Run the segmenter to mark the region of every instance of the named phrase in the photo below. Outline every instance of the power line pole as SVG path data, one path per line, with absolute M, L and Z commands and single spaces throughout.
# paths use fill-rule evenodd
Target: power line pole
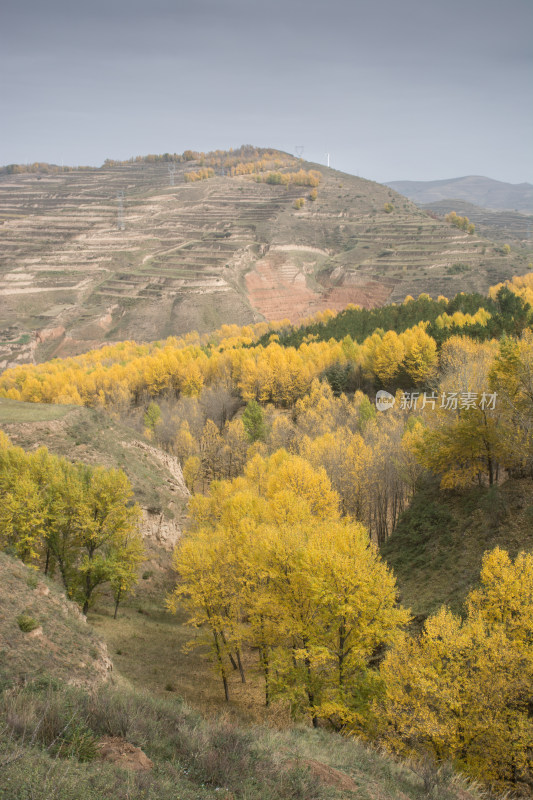
M 170 186 L 174 186 L 175 184 L 175 178 L 176 168 L 175 164 L 169 164 L 168 166 L 168 170 Z

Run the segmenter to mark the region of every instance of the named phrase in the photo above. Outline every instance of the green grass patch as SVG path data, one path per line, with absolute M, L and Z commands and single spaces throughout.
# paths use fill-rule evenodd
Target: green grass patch
M 533 529 L 531 507 L 533 484 L 532 479 L 519 479 L 488 488 L 479 486 L 460 492 L 440 491 L 437 482 L 428 482 L 419 489 L 407 510 L 403 513 L 393 534 L 380 551 L 395 572 L 402 602 L 411 608 L 413 614 L 422 618 L 434 612 L 443 604 L 449 605 L 454 612 L 461 612 L 467 593 L 478 581 L 484 552 L 498 546 L 509 551 L 513 559 L 520 550 L 532 551 L 533 547 Z
M 4 398 L 0 398 L 0 425 L 7 423 L 17 423 L 36 422 L 61 419 L 76 407 L 71 405 L 57 405 L 34 403 L 28 403 Z

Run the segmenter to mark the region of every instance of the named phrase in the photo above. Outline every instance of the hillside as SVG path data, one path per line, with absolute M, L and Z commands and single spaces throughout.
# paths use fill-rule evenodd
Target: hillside
M 467 176 L 458 178 L 430 181 L 397 181 L 387 182 L 388 186 L 419 204 L 425 204 L 447 199 L 462 200 L 485 208 L 497 210 L 510 210 L 533 213 L 533 186 L 528 183 L 512 184 L 495 180 L 481 176 Z
M 446 199 L 420 205 L 423 210 L 439 215 L 438 216 L 443 218 L 448 214 L 454 211 L 461 216 L 467 216 L 474 223 L 479 234 L 489 239 L 500 242 L 524 247 L 530 251 L 533 247 L 532 231 L 533 215 L 522 212 L 508 210 L 500 211 L 484 208 L 463 200 L 450 200 Z
M 384 186 L 279 153 L 280 170 L 317 170 L 321 176 L 314 201 L 307 186 L 258 183 L 255 175 L 231 174 L 221 166 L 208 179 L 191 181 L 185 177 L 202 167 L 196 160 L 173 163 L 142 161 L 60 173 L 30 172 L 0 175 L 0 297 L 0 366 L 78 353 L 107 342 L 134 338 L 147 341 L 196 329 L 203 333 L 227 322 L 246 324 L 254 320 L 289 318 L 292 322 L 324 308 L 341 309 L 351 302 L 369 308 L 423 292 L 450 295 L 460 290 L 486 291 L 489 285 L 527 270 L 527 261 L 523 255 L 504 255 L 488 242 L 428 216 L 409 201 Z M 456 262 L 467 263 L 472 269 L 459 276 L 448 273 Z M 118 218 L 120 192 L 124 192 L 122 218 Z M 300 196 L 306 201 L 302 208 L 294 207 Z
M 363 523 L 394 571 L 403 604 L 410 607 L 418 624 L 444 602 L 458 611 L 468 590 L 478 582 L 483 552 L 499 544 L 512 553 L 531 548 L 531 479 L 497 481 L 511 474 L 531 475 L 531 384 L 508 405 L 509 379 L 531 376 L 532 348 L 529 275 L 491 298 L 462 294 L 453 300 L 422 298 L 372 310 L 349 309 L 317 326 L 283 330 L 255 346 L 246 329 L 212 336 L 202 348 L 194 337 L 141 347 L 129 342 L 72 359 L 22 368 L 2 376 L 9 399 L 0 401 L 0 428 L 30 451 L 42 444 L 73 459 L 125 468 L 145 512 L 145 537 L 158 571 L 141 567 L 137 588 L 113 618 L 112 597 L 102 590 L 87 619 L 108 646 L 115 664 L 113 685 L 90 693 L 43 682 L 7 689 L 0 704 L 0 743 L 8 753 L 7 762 L 0 757 L 0 796 L 10 800 L 126 797 L 193 800 L 216 796 L 231 800 L 324 800 L 329 797 L 384 800 L 469 798 L 452 774 L 451 764 L 497 791 L 512 789 L 528 796 L 529 760 L 512 773 L 510 756 L 529 759 L 530 724 L 520 668 L 522 652 L 494 622 L 494 642 L 476 644 L 476 659 L 486 658 L 482 680 L 470 648 L 450 649 L 413 714 L 413 662 L 401 649 L 422 647 L 416 625 L 405 638 L 397 628 L 385 640 L 386 625 L 407 624 L 407 614 L 397 607 L 393 576 L 376 564 L 364 572 L 365 559 L 373 556 Z M 34 479 L 17 472 L 3 504 L 8 549 L 24 543 L 25 524 L 32 524 L 31 498 L 39 471 Z M 96 762 L 106 736 L 122 748 L 141 748 L 153 766 L 127 784 L 116 766 Z M 384 413 L 372 403 L 377 387 L 396 389 L 397 382 L 424 392 L 424 407 L 398 402 Z M 178 453 L 192 491 L 190 535 L 180 543 L 174 562 L 179 584 L 170 569 L 170 546 L 178 537 L 186 492 L 174 454 Z M 458 385 L 480 402 L 441 411 L 425 404 L 425 391 L 435 387 L 443 398 Z M 426 710 L 443 697 L 438 715 L 456 734 L 425 732 Z M 39 628 L 39 602 L 30 605 L 25 589 L 38 586 L 39 572 L 28 582 L 23 573 L 22 607 Z M 355 738 L 361 733 L 370 741 L 393 748 L 403 762 L 378 755 Z M 530 609 L 533 563 L 528 560 L 523 603 L 524 615 Z M 74 406 L 16 402 L 20 398 L 80 402 Z M 116 417 L 150 428 L 147 440 Z M 35 567 L 48 565 L 43 532 Z M 394 616 L 379 631 L 374 625 L 383 608 Z M 46 511 L 52 525 L 62 524 L 61 506 Z M 35 649 L 31 658 L 41 679 L 47 670 Z M 399 711 L 392 693 L 397 674 L 402 680 Z M 72 758 L 67 768 L 55 749 L 58 740 Z M 495 391 L 493 405 L 478 396 L 487 387 Z M 523 724 L 525 732 L 517 744 L 508 734 Z M 58 795 L 50 791 L 49 775 L 63 787 Z M 494 438 L 494 453 L 483 434 L 488 424 Z M 506 689 L 499 706 L 493 680 Z M 5 681 L 24 684 L 9 669 Z M 307 339 L 286 347 L 293 333 Z M 504 337 L 499 354 L 490 337 Z M 451 685 L 458 701 L 449 702 L 445 693 Z M 511 351 L 507 337 L 523 334 Z M 395 670 L 393 658 L 401 659 L 407 671 Z M 13 507 L 22 521 L 11 525 Z M 43 736 L 33 733 L 45 718 Z M 448 722 L 455 707 L 465 712 Z M 355 734 L 343 739 L 331 730 Z M 506 724 L 516 709 L 517 724 Z M 472 730 L 473 745 L 462 745 Z
M 491 488 L 477 487 L 464 492 L 439 491 L 437 482 L 429 482 L 418 490 L 409 507 L 402 515 L 393 534 L 382 547 L 382 553 L 397 575 L 402 603 L 410 607 L 419 622 L 444 604 L 450 606 L 455 613 L 461 612 L 463 603 L 470 589 L 477 584 L 484 552 L 498 546 L 508 550 L 513 559 L 520 550 L 530 552 L 533 548 L 533 480 L 524 478 L 519 480 L 512 479 Z
M 131 480 L 136 500 L 143 510 L 143 535 L 151 557 L 156 557 L 159 551 L 172 549 L 181 532 L 188 492 L 184 484 L 179 463 L 174 457 L 143 441 L 136 431 L 116 421 L 104 412 L 71 406 L 24 403 L 0 399 L 0 427 L 10 438 L 13 444 L 32 450 L 44 445 L 53 453 L 88 464 L 123 469 Z
M 463 782 L 428 765 L 404 765 L 365 746 L 362 742 L 322 731 L 299 728 L 283 731 L 260 726 L 239 727 L 227 717 L 203 718 L 178 698 L 158 699 L 146 692 L 135 690 L 113 669 L 104 643 L 92 630 L 75 605 L 66 600 L 59 586 L 4 553 L 0 555 L 0 797 L 12 800 L 75 800 L 82 795 L 90 800 L 144 798 L 195 800 L 337 800 L 355 798 L 370 800 L 421 800 L 428 796 L 424 784 L 435 786 L 442 800 L 476 800 L 478 793 L 467 791 Z
M 87 623 L 76 604 L 67 600 L 61 586 L 22 564 L 19 560 L 0 552 L 0 687 L 4 688 L 14 680 L 22 683 L 51 674 L 69 684 L 90 687 L 108 679 L 111 673 L 112 665 L 106 646 Z

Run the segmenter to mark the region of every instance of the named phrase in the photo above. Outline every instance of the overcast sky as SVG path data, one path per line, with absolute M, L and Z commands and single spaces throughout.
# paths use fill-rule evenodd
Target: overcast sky
M 532 45 L 533 3 L 527 0 L 205 0 L 0 0 L 0 163 L 47 162 L 100 165 L 106 157 L 124 159 L 139 154 L 218 149 L 249 143 L 294 152 L 296 144 L 304 146 L 304 158 L 324 163 L 329 151 L 331 166 L 375 180 L 427 180 L 477 174 L 512 182 L 533 181 Z

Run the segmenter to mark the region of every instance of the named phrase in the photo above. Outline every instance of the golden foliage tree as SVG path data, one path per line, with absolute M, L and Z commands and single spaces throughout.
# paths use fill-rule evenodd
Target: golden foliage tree
M 303 458 L 280 451 L 266 459 L 256 455 L 246 466 L 243 476 L 231 481 L 214 482 L 207 497 L 194 496 L 190 505 L 194 527 L 176 549 L 174 565 L 181 579 L 168 603 L 172 609 L 180 599 L 191 609 L 191 624 L 202 628 L 211 643 L 213 661 L 222 680 L 226 699 L 229 695 L 228 671 L 232 661 L 241 666 L 240 653 L 244 644 L 256 648 L 265 682 L 265 701 L 268 705 L 274 696 L 288 696 L 294 710 L 309 714 L 315 725 L 320 717 L 343 716 L 358 717 L 358 710 L 371 694 L 374 677 L 369 662 L 377 647 L 391 643 L 408 614 L 397 607 L 394 578 L 381 561 L 363 526 L 340 517 L 338 494 L 333 491 L 323 468 L 315 469 Z
M 25 453 L 21 448 L 13 447 L 6 436 L 0 432 L 0 546 L 11 549 L 25 562 L 42 567 L 48 575 L 58 569 L 68 596 L 78 600 L 86 614 L 94 596 L 95 590 L 104 583 L 110 583 L 117 603 L 130 591 L 137 579 L 137 567 L 145 555 L 139 530 L 140 508 L 131 502 L 132 490 L 126 475 L 121 471 L 70 463 L 65 459 L 49 454 L 45 447 L 33 453 Z
M 405 755 L 417 755 L 430 748 L 438 759 L 450 759 L 474 777 L 511 788 L 521 784 L 531 784 L 533 773 L 531 746 L 533 739 L 533 722 L 530 709 L 533 678 L 533 555 L 521 553 L 513 563 L 505 551 L 497 548 L 483 558 L 480 588 L 471 592 L 466 603 L 467 616 L 464 621 L 444 608 L 428 619 L 419 640 L 404 635 L 386 657 L 381 670 L 385 688 L 384 699 L 375 706 L 383 739 L 392 749 Z

